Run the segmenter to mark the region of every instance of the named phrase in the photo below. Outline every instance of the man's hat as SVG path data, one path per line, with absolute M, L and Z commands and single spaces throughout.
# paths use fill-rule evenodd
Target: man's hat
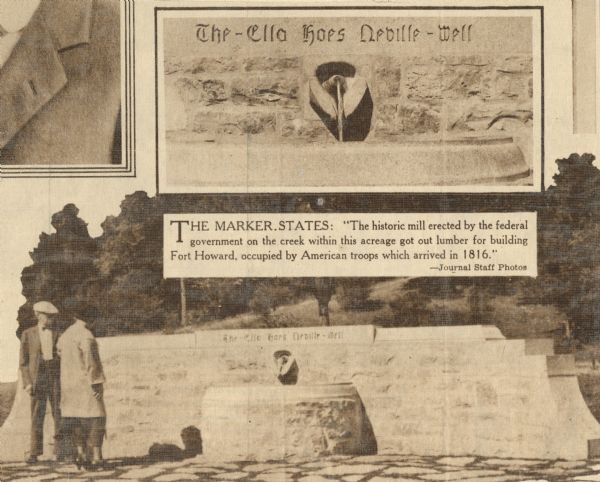
M 58 314 L 58 309 L 51 303 L 47 301 L 42 301 L 35 303 L 33 306 L 33 311 L 35 312 L 49 314 Z

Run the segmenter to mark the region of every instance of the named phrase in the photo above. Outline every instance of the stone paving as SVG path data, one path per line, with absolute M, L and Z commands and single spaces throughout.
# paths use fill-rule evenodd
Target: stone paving
M 230 481 L 295 482 L 325 482 L 334 480 L 348 482 L 385 482 L 389 481 L 412 482 L 493 482 L 516 481 L 524 482 L 591 481 L 600 481 L 600 459 L 581 461 L 567 461 L 465 457 L 431 457 L 387 454 L 368 456 L 335 456 L 312 460 L 290 460 L 261 463 L 253 462 L 221 462 L 211 461 L 202 456 L 175 462 L 151 462 L 144 458 L 107 460 L 105 469 L 88 473 L 70 464 L 46 462 L 30 465 L 23 463 L 12 463 L 0 464 L 0 481 L 52 481 L 56 482 L 76 480 L 101 481 L 132 481 L 137 480 L 161 482 L 196 480 L 216 482 Z

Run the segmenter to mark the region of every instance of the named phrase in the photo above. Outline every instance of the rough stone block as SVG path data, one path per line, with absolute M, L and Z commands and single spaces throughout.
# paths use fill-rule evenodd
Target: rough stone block
M 495 100 L 500 100 L 504 99 L 508 100 L 517 99 L 526 99 L 530 97 L 530 86 L 529 82 L 530 78 L 529 74 L 509 73 L 497 70 L 493 75 L 486 93 L 485 97 Z
M 473 97 L 484 99 L 506 101 L 530 97 L 532 70 L 531 58 L 526 56 L 514 56 L 501 59 L 485 58 L 481 56 L 461 57 L 447 57 L 440 56 L 433 59 L 414 59 L 406 66 L 406 85 L 408 97 L 417 100 L 459 100 L 463 101 Z
M 276 126 L 276 114 L 262 111 L 226 112 L 213 112 L 202 110 L 197 110 L 193 116 L 190 125 L 191 130 L 198 133 L 210 133 L 216 135 L 226 134 L 231 135 L 238 135 L 255 134 L 267 132 L 275 132 Z
M 321 456 L 335 454 L 354 454 L 369 453 L 363 409 L 357 392 L 351 384 L 340 385 L 268 386 L 249 385 L 209 388 L 202 401 L 203 423 L 203 452 L 209 457 L 250 460 L 275 460 L 293 456 Z
M 483 101 L 479 99 L 473 99 L 467 103 L 459 102 L 449 102 L 446 106 L 446 122 L 445 129 L 449 131 L 486 131 L 503 119 L 510 119 L 521 124 L 522 127 L 527 127 L 528 123 L 533 119 L 533 106 L 529 100 L 493 101 Z
M 497 61 L 496 65 L 496 69 L 501 72 L 510 74 L 512 73 L 529 74 L 533 73 L 532 57 L 527 55 L 516 55 L 512 56 L 505 57 Z
M 404 90 L 402 82 L 403 82 L 403 75 L 401 63 L 390 57 L 386 57 L 386 58 L 379 60 L 374 75 L 375 82 L 371 82 L 374 84 L 374 92 L 377 98 L 384 98 L 397 97 L 401 96 Z
M 213 74 L 224 73 L 238 71 L 240 68 L 239 60 L 232 57 L 201 57 L 197 58 L 188 58 L 175 62 L 171 60 L 171 64 L 167 64 L 166 68 L 170 68 L 170 71 L 182 71 L 194 74 L 206 73 Z
M 182 99 L 187 103 L 197 103 L 208 106 L 218 103 L 223 102 L 229 98 L 224 81 L 216 79 L 189 77 L 180 77 L 176 82 L 177 88 Z
M 440 129 L 440 113 L 426 104 L 402 101 L 397 99 L 393 99 L 382 104 L 377 107 L 375 117 L 375 134 L 377 138 L 398 135 L 408 135 L 429 133 L 432 134 L 438 133 Z
M 406 82 L 407 94 L 409 99 L 429 101 L 447 99 L 464 99 L 481 94 L 485 87 L 487 71 L 485 66 L 469 64 L 468 59 L 449 63 L 442 56 L 434 59 L 425 59 L 409 64 L 406 69 Z
M 299 116 L 288 113 L 283 113 L 278 116 L 278 127 L 282 138 L 293 140 L 303 140 L 309 142 L 329 143 L 332 144 L 336 142 L 324 126 L 320 120 L 304 119 Z
M 298 77 L 284 76 L 272 76 L 263 74 L 258 76 L 254 75 L 231 79 L 231 99 L 234 104 L 249 105 L 269 105 L 276 109 L 279 106 L 299 106 L 299 86 Z
M 407 57 L 403 51 L 381 55 L 350 55 L 344 58 L 355 67 L 356 73 L 367 80 L 374 104 L 371 132 L 365 142 L 402 142 L 426 134 L 436 134 L 451 130 L 484 133 L 499 119 L 510 118 L 529 123 L 532 119 L 533 67 L 531 55 L 510 55 L 495 57 L 489 54 Z M 335 142 L 309 105 L 307 84 L 317 66 L 325 62 L 340 60 L 337 56 L 328 54 L 297 56 L 289 55 L 242 58 L 226 56 L 216 58 L 189 56 L 170 60 L 166 63 L 167 129 L 171 131 L 192 131 L 217 135 L 218 139 L 209 139 L 210 142 L 236 142 L 235 137 L 239 134 L 259 135 L 268 140 L 292 143 Z M 277 117 L 274 130 L 265 126 L 265 117 L 256 121 L 245 118 L 230 125 L 207 125 L 198 119 L 197 106 L 208 107 L 212 112 L 240 116 L 236 109 L 244 107 L 250 112 L 255 107 L 264 107 Z M 294 113 L 287 115 L 286 108 L 294 108 Z
M 301 61 L 299 57 L 254 57 L 243 60 L 242 69 L 247 72 L 281 72 L 289 70 L 295 70 L 299 69 L 301 65 Z

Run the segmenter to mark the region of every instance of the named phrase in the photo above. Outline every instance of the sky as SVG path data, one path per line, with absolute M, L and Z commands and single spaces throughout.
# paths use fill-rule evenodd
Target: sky
M 28 253 L 37 246 L 41 232 L 51 233 L 56 232 L 50 223 L 52 214 L 59 211 L 68 203 L 73 203 L 80 209 L 79 217 L 88 223 L 88 228 L 91 236 L 95 237 L 101 234 L 102 230 L 100 225 L 108 215 L 118 215 L 119 206 L 126 194 L 142 189 L 153 195 L 153 179 L 142 180 L 129 179 L 82 179 L 76 180 L 54 179 L 50 180 L 26 179 L 0 179 L 0 196 L 3 200 L 0 206 L 0 382 L 13 381 L 17 378 L 19 343 L 15 333 L 18 324 L 16 318 L 18 309 L 26 300 L 21 294 L 20 274 L 23 268 L 33 263 Z

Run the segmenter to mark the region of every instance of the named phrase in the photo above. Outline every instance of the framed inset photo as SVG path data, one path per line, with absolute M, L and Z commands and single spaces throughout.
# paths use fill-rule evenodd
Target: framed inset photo
M 163 6 L 154 8 L 156 33 L 157 145 L 158 185 L 161 192 L 306 192 L 415 191 L 484 192 L 538 191 L 542 189 L 544 138 L 544 51 L 542 6 L 488 7 L 180 7 Z
M 133 24 L 135 3 L 131 0 L 25 0 L 21 2 L 7 2 L 3 17 L 8 26 L 0 28 L 4 40 L 0 54 L 0 165 L 2 178 L 29 177 L 118 177 L 135 175 L 134 144 Z M 11 16 L 9 6 L 17 5 L 19 15 Z

